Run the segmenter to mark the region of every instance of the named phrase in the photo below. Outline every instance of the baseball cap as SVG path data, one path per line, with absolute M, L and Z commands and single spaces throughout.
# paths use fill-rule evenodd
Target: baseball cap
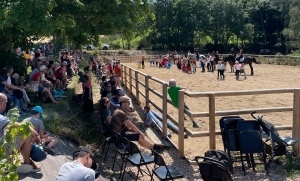
M 41 71 L 46 70 L 46 66 L 45 65 L 41 65 L 39 69 Z
M 170 79 L 169 82 L 169 87 L 175 87 L 176 85 L 176 80 L 174 79 Z
M 73 152 L 73 159 L 74 161 L 74 157 L 76 153 L 81 152 L 81 151 L 86 152 L 90 154 L 93 161 L 91 168 L 91 169 L 95 170 L 97 167 L 96 160 L 95 162 L 94 155 L 91 150 L 84 146 L 80 146 L 77 150 Z
M 43 109 L 39 106 L 35 106 L 32 110 L 36 111 L 40 113 L 40 117 L 43 118 L 43 114 L 42 116 L 43 112 Z
M 121 90 L 118 90 L 117 94 L 120 95 L 126 96 L 125 95 L 125 94 L 124 90 L 120 89 Z

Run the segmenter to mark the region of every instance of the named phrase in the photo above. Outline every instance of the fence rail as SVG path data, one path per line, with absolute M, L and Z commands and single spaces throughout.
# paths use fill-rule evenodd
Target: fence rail
M 215 117 L 217 116 L 234 115 L 249 114 L 255 111 L 259 113 L 284 112 L 293 111 L 293 121 L 292 125 L 276 126 L 277 130 L 292 130 L 292 137 L 295 139 L 300 140 L 300 89 L 292 88 L 278 89 L 256 90 L 232 91 L 210 92 L 194 92 L 179 90 L 179 97 L 178 118 L 177 120 L 167 113 L 167 103 L 172 104 L 172 100 L 168 99 L 167 88 L 168 84 L 164 81 L 143 73 L 126 65 L 121 64 L 122 74 L 122 80 L 127 88 L 129 89 L 130 93 L 134 95 L 137 101 L 140 102 L 140 95 L 144 97 L 147 107 L 150 104 L 163 114 L 163 132 L 162 134 L 163 138 L 167 138 L 167 118 L 176 125 L 178 126 L 178 157 L 183 158 L 184 156 L 184 132 L 191 137 L 200 137 L 209 136 L 209 149 L 216 149 L 216 136 L 221 134 L 220 130 L 216 130 L 215 125 Z M 227 110 L 217 111 L 215 107 L 216 103 L 216 97 L 233 96 L 253 95 L 272 94 L 284 94 L 287 93 L 294 93 L 293 106 L 287 107 L 276 107 L 234 110 Z M 200 97 L 209 97 L 209 112 L 191 112 L 188 110 L 184 109 L 184 96 L 195 98 Z M 184 127 L 184 114 L 194 117 L 209 117 L 209 130 L 207 131 L 194 132 Z M 149 80 L 152 80 L 158 83 L 162 86 L 162 94 L 149 86 Z M 150 99 L 149 94 L 150 92 L 159 97 L 162 103 L 162 108 L 158 106 L 155 102 Z M 300 151 L 300 144 L 296 142 L 294 149 L 299 155 Z M 141 85 L 145 88 L 144 92 L 140 92 L 139 85 Z M 135 93 L 133 94 L 132 86 L 135 88 Z M 112 61 L 107 58 L 104 59 L 107 61 Z M 143 80 L 140 80 L 139 74 Z

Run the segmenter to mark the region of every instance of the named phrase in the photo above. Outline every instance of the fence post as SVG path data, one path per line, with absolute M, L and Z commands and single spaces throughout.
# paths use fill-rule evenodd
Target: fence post
M 167 85 L 168 87 L 167 83 L 163 83 L 163 92 L 162 107 L 163 113 L 162 111 L 163 123 L 163 133 L 162 137 L 165 139 L 167 139 Z
M 135 75 L 136 83 L 135 81 L 136 85 L 136 99 L 138 104 L 140 104 L 139 93 L 139 86 L 138 75 L 138 71 L 135 71 Z
M 124 75 L 125 79 L 124 81 L 125 83 L 125 87 L 128 88 L 127 83 L 127 68 L 128 67 L 124 66 L 124 70 L 125 76 Z
M 145 78 L 145 96 L 146 106 L 149 106 L 149 75 L 146 75 Z
M 184 90 L 179 90 L 178 107 L 178 119 L 179 123 L 178 128 L 178 156 L 179 158 L 183 158 L 184 156 Z
M 132 70 L 133 69 L 129 68 L 129 89 L 131 95 L 132 93 Z
M 292 134 L 293 139 L 295 139 L 300 140 L 300 89 L 295 89 L 294 92 L 293 109 L 293 124 L 292 129 L 293 127 Z M 294 146 L 293 149 L 297 154 L 298 155 L 300 155 L 300 145 L 298 141 Z
M 214 149 L 216 148 L 216 144 L 215 135 L 216 137 L 215 130 L 215 94 L 210 94 L 209 97 L 209 139 L 210 149 Z

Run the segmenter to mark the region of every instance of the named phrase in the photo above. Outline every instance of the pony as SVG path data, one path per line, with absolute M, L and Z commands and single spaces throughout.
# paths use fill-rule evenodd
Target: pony
M 251 75 L 254 75 L 252 63 L 259 64 L 261 63 L 257 61 L 256 60 L 254 57 L 246 57 L 243 62 L 239 62 L 242 63 L 244 63 L 244 65 L 249 64 L 249 66 L 251 70 Z M 225 62 L 228 62 L 231 68 L 231 72 L 234 72 L 233 67 L 235 64 L 236 60 L 234 56 L 230 55 L 228 56 L 223 58 L 224 63 Z

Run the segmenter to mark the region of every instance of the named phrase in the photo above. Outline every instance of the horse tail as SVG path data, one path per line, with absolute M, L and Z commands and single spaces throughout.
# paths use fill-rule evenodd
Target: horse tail
M 253 56 L 253 62 L 257 64 L 258 64 L 262 63 L 257 61 L 256 60 Z

